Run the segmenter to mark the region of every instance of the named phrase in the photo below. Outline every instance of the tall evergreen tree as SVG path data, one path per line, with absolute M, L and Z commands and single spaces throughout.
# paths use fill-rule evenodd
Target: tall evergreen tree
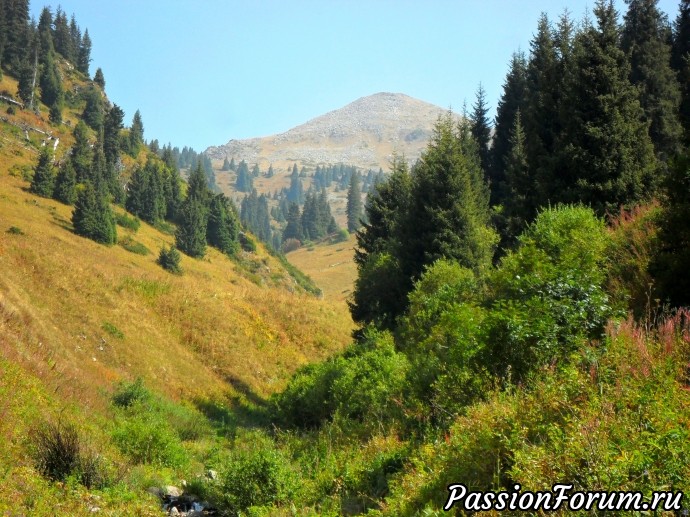
M 26 51 L 29 47 L 30 36 L 29 29 L 29 0 L 4 0 L 5 28 L 2 62 L 4 67 L 18 75 L 27 59 Z
M 403 312 L 407 302 L 407 294 L 412 285 L 410 279 L 403 274 L 399 260 L 400 248 L 405 245 L 401 239 L 403 221 L 409 209 L 411 192 L 411 178 L 406 161 L 395 156 L 392 163 L 392 172 L 388 179 L 374 188 L 367 198 L 366 207 L 366 222 L 356 234 L 357 244 L 354 258 L 358 271 L 358 276 L 352 298 L 348 303 L 354 321 L 361 323 L 375 323 L 384 328 L 393 328 L 396 316 Z
M 82 115 L 83 121 L 90 127 L 99 133 L 103 127 L 104 119 L 104 103 L 102 94 L 96 87 L 91 87 L 85 90 L 84 96 L 86 101 L 86 105 Z
M 581 202 L 591 206 L 600 216 L 609 211 L 617 211 L 620 206 L 638 202 L 652 194 L 656 167 L 653 150 L 638 98 L 638 91 L 629 81 L 630 67 L 626 56 L 619 46 L 619 31 L 616 12 L 611 1 L 598 0 L 594 10 L 597 20 L 597 27 L 587 26 L 576 39 L 573 75 L 568 93 L 569 116 L 563 141 L 567 143 L 560 161 L 558 183 L 553 190 L 552 201 Z
M 144 142 L 144 128 L 142 118 L 139 110 L 137 110 L 133 117 L 129 135 L 129 148 L 131 156 L 136 156 Z
M 124 113 L 118 105 L 114 104 L 106 113 L 103 126 L 103 150 L 108 164 L 114 165 L 118 162 L 120 150 L 120 132 L 123 128 Z
M 53 156 L 49 147 L 45 145 L 41 150 L 36 168 L 35 169 L 30 187 L 30 191 L 35 194 L 45 197 L 52 197 L 55 183 L 55 173 L 53 167 Z
M 295 239 L 301 242 L 304 238 L 302 228 L 302 224 L 299 206 L 296 203 L 292 202 L 289 206 L 287 217 L 287 224 L 282 236 L 283 242 L 288 239 Z
M 347 228 L 350 233 L 357 231 L 361 226 L 361 222 L 363 206 L 361 196 L 361 180 L 358 172 L 355 172 L 351 177 L 347 198 Z
M 250 173 L 248 166 L 244 160 L 242 160 L 239 165 L 237 171 L 237 177 L 235 185 L 236 190 L 240 192 L 251 192 L 253 189 L 253 179 Z
M 86 182 L 83 189 L 79 192 L 72 215 L 72 222 L 74 227 L 75 233 L 101 243 L 106 244 L 114 244 L 117 240 L 116 226 L 114 217 L 107 199 L 107 194 L 104 188 L 95 187 L 91 182 Z
M 289 202 L 298 204 L 299 205 L 303 204 L 304 200 L 304 195 L 302 183 L 299 177 L 299 173 L 295 164 L 292 171 L 290 178 L 290 185 L 286 195 Z
M 176 234 L 176 247 L 188 255 L 195 258 L 200 258 L 204 256 L 206 249 L 206 236 L 208 217 L 208 209 L 197 197 L 188 197 L 182 205 L 179 216 L 179 222 Z
M 79 71 L 89 77 L 89 68 L 91 60 L 91 49 L 92 43 L 89 34 L 88 29 L 86 29 L 81 40 L 81 43 L 79 47 L 76 66 Z
M 239 221 L 235 210 L 231 205 L 231 201 L 222 194 L 217 194 L 211 199 L 207 229 L 207 237 L 208 243 L 228 255 L 235 255 L 239 249 Z
M 533 216 L 530 198 L 530 193 L 533 188 L 532 177 L 529 170 L 526 147 L 526 137 L 522 124 L 520 110 L 517 110 L 510 140 L 511 148 L 504 161 L 505 165 L 506 188 L 505 195 L 506 199 L 505 210 L 506 223 L 502 233 L 501 248 L 505 249 L 515 243 L 516 237 L 522 233 Z
M 91 164 L 93 159 L 91 147 L 88 140 L 88 131 L 86 125 L 81 119 L 74 128 L 73 135 L 75 139 L 75 143 L 71 151 L 71 158 L 77 177 L 77 181 L 82 183 L 89 179 L 91 172 Z
M 488 187 L 481 176 L 481 171 L 477 166 L 479 157 L 467 154 L 461 130 L 456 129 L 449 114 L 437 123 L 431 140 L 416 166 L 413 173 L 411 202 L 404 226 L 403 239 L 404 245 L 401 249 L 401 267 L 406 277 L 417 280 L 425 267 L 440 258 L 456 259 L 461 265 L 480 273 L 490 266 L 497 237 L 488 226 L 490 220 Z
M 57 200 L 68 205 L 72 205 L 76 202 L 77 194 L 76 186 L 77 184 L 77 176 L 71 159 L 67 159 L 61 166 L 57 175 L 53 197 Z
M 490 147 L 491 143 L 491 124 L 488 116 L 489 108 L 487 104 L 485 91 L 481 83 L 480 83 L 476 93 L 476 99 L 473 105 L 473 111 L 471 117 L 471 133 L 477 143 L 481 165 L 485 178 L 490 181 L 492 168 Z
M 686 147 L 690 146 L 690 0 L 681 0 L 678 13 L 673 27 L 672 66 L 676 73 L 679 81 L 681 96 L 679 115 L 679 119 L 684 131 L 684 143 Z
M 504 192 L 506 164 L 506 160 L 511 149 L 511 135 L 515 122 L 516 115 L 519 110 L 524 110 L 527 94 L 526 89 L 527 85 L 526 72 L 527 63 L 523 53 L 515 53 L 512 57 L 508 72 L 503 87 L 503 92 L 498 104 L 495 125 L 495 131 L 492 148 L 492 166 L 490 178 L 491 200 L 492 205 L 501 204 L 506 197 Z
M 73 63 L 75 62 L 76 53 L 73 44 L 72 38 L 70 32 L 69 24 L 66 13 L 58 5 L 54 20 L 53 39 L 55 50 L 67 60 Z
M 626 0 L 628 5 L 622 37 L 622 49 L 630 55 L 630 82 L 639 88 L 640 102 L 646 117 L 650 124 L 649 133 L 657 155 L 661 162 L 665 162 L 679 152 L 682 138 L 682 129 L 678 117 L 678 113 L 681 97 L 676 75 L 671 67 L 671 47 L 668 41 L 668 25 L 665 17 L 657 7 L 658 0 Z

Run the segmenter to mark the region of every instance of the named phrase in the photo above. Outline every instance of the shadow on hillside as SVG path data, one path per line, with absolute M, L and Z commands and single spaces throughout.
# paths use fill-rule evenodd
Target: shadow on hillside
M 52 219 L 51 223 L 67 231 L 72 232 L 73 230 L 73 226 L 71 222 L 65 218 L 56 213 L 52 213 Z
M 254 392 L 249 385 L 237 377 L 228 375 L 225 380 L 231 385 L 235 393 L 228 398 L 229 406 L 217 401 L 197 400 L 193 403 L 216 427 L 218 431 L 225 434 L 229 432 L 233 434 L 237 427 L 248 428 L 267 428 L 271 425 L 270 406 L 267 400 Z

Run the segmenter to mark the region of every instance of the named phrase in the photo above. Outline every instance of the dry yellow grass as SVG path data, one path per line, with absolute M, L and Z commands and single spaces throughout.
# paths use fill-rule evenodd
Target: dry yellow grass
M 97 407 L 102 401 L 97 388 L 109 388 L 115 380 L 142 376 L 150 387 L 175 398 L 219 396 L 237 386 L 263 397 L 279 388 L 299 365 L 325 357 L 347 344 L 352 324 L 344 307 L 300 293 L 275 259 L 262 252 L 254 260 L 255 273 L 249 274 L 236 263 L 211 249 L 202 261 L 183 257 L 184 276 L 169 275 L 154 262 L 160 247 L 174 239 L 144 224 L 133 238 L 153 251 L 149 256 L 136 255 L 119 246 L 105 247 L 71 233 L 71 207 L 27 193 L 25 180 L 8 176 L 6 168 L 0 172 L 0 303 L 0 354 L 35 375 L 59 394 Z M 21 229 L 24 236 L 6 232 L 12 225 Z M 128 233 L 118 226 L 120 239 Z
M 311 277 L 322 290 L 326 299 L 331 300 L 343 302 L 350 296 L 357 274 L 356 266 L 353 260 L 354 254 L 355 238 L 352 234 L 347 241 L 333 244 L 319 244 L 312 247 L 303 247 L 287 255 L 288 260 Z

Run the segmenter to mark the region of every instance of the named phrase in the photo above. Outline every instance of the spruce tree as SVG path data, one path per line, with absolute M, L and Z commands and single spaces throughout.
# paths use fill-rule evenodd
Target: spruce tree
M 673 40 L 671 64 L 676 73 L 679 80 L 681 98 L 679 110 L 679 120 L 683 128 L 684 134 L 684 143 L 687 148 L 690 144 L 690 0 L 681 0 L 678 13 L 673 28 Z
M 287 216 L 287 224 L 282 236 L 283 242 L 288 239 L 295 239 L 301 242 L 304 238 L 299 206 L 295 203 L 290 203 Z
M 416 166 L 413 173 L 411 203 L 405 219 L 400 259 L 403 274 L 412 279 L 418 279 L 425 267 L 440 258 L 454 259 L 461 265 L 478 273 L 487 269 L 491 264 L 496 237 L 490 228 L 489 192 L 478 167 L 478 156 L 469 155 L 466 149 L 467 145 L 461 129 L 456 129 L 449 113 L 436 124 L 432 138 Z
M 298 172 L 296 164 L 295 164 L 292 171 L 290 178 L 290 185 L 286 195 L 289 202 L 294 203 L 300 205 L 304 203 L 304 195 L 302 183 Z
M 77 61 L 76 65 L 78 70 L 85 75 L 89 77 L 89 68 L 91 60 L 91 49 L 92 43 L 89 34 L 88 29 L 86 29 L 82 38 L 78 51 Z
M 71 151 L 71 158 L 77 177 L 78 183 L 82 183 L 91 178 L 91 168 L 93 156 L 90 144 L 88 140 L 88 131 L 86 125 L 81 119 L 74 128 L 73 135 L 75 139 L 75 143 Z
M 351 177 L 347 198 L 347 228 L 350 233 L 355 232 L 361 227 L 361 223 L 363 204 L 362 206 L 360 179 L 359 173 L 355 172 Z
M 235 185 L 236 190 L 240 192 L 251 192 L 253 188 L 253 178 L 246 163 L 243 159 L 238 166 L 237 177 Z
M 224 159 L 224 161 L 221 170 L 224 171 L 230 171 L 231 169 L 230 163 L 227 158 L 226 156 Z
M 638 98 L 638 90 L 629 82 L 630 68 L 626 55 L 619 47 L 619 31 L 616 12 L 611 1 L 598 0 L 594 10 L 598 27 L 588 26 L 576 38 L 573 73 L 568 92 L 568 122 L 563 139 L 565 144 L 560 162 L 558 181 L 553 189 L 552 202 L 583 203 L 592 207 L 600 215 L 618 211 L 620 206 L 636 203 L 648 198 L 653 192 L 656 167 L 653 149 Z
M 108 164 L 115 165 L 118 161 L 120 149 L 120 132 L 123 127 L 124 112 L 118 105 L 114 104 L 107 112 L 104 119 L 103 130 L 103 150 Z
M 207 207 L 198 199 L 194 197 L 190 198 L 188 197 L 182 205 L 179 216 L 179 221 L 176 236 L 176 247 L 189 256 L 196 258 L 200 258 L 204 256 L 206 249 L 206 237 L 208 214 Z
M 136 156 L 144 142 L 144 128 L 142 118 L 139 110 L 137 110 L 133 117 L 129 135 L 129 151 L 132 156 Z
M 77 184 L 77 177 L 76 172 L 72 163 L 72 159 L 67 159 L 61 166 L 57 175 L 53 197 L 57 200 L 68 205 L 72 205 L 75 203 L 77 196 L 77 192 L 76 188 Z
M 506 169 L 505 213 L 506 223 L 502 233 L 501 248 L 505 249 L 511 246 L 516 242 L 516 238 L 522 233 L 533 216 L 530 198 L 530 193 L 534 187 L 527 159 L 526 138 L 522 123 L 520 109 L 516 114 L 510 140 L 510 150 L 504 161 Z
M 218 194 L 211 199 L 207 229 L 207 239 L 209 244 L 215 247 L 224 253 L 231 256 L 237 253 L 239 249 L 239 222 L 235 211 L 230 205 L 231 202 L 222 194 Z
M 387 180 L 377 185 L 366 199 L 366 217 L 367 221 L 356 235 L 357 244 L 354 259 L 358 270 L 358 274 L 352 298 L 348 303 L 354 321 L 361 323 L 374 323 L 385 328 L 393 328 L 397 316 L 403 312 L 407 302 L 407 295 L 412 285 L 410 278 L 403 274 L 399 260 L 400 248 L 405 245 L 402 240 L 402 223 L 410 207 L 411 185 L 411 177 L 405 160 L 394 156 L 391 174 Z
M 485 92 L 481 82 L 476 93 L 476 98 L 471 117 L 471 133 L 477 143 L 481 165 L 485 178 L 490 181 L 492 168 L 490 147 L 491 143 L 491 126 L 488 115 L 489 109 L 486 100 Z
M 84 96 L 86 101 L 86 105 L 82 115 L 83 121 L 90 127 L 99 133 L 103 127 L 104 119 L 104 101 L 101 93 L 96 87 L 90 87 L 85 92 Z
M 115 220 L 109 205 L 107 198 L 107 192 L 104 187 L 96 187 L 90 182 L 86 182 L 78 195 L 72 215 L 72 222 L 74 227 L 75 233 L 101 243 L 106 244 L 114 244 L 117 239 Z
M 53 158 L 51 150 L 48 146 L 44 146 L 40 152 L 37 165 L 35 169 L 30 187 L 31 192 L 40 196 L 49 198 L 53 196 L 55 181 L 55 173 L 53 169 Z
M 523 53 L 515 53 L 512 57 L 508 72 L 503 87 L 503 92 L 498 104 L 495 125 L 495 131 L 492 148 L 492 167 L 490 177 L 491 201 L 492 205 L 502 204 L 506 196 L 504 191 L 505 183 L 506 160 L 512 146 L 510 142 L 517 112 L 525 107 L 527 93 L 526 88 L 527 84 L 526 75 L 526 60 Z
M 94 83 L 98 85 L 101 89 L 105 90 L 105 81 L 103 72 L 101 68 L 99 66 L 96 71 L 93 80 Z
M 678 117 L 678 113 L 681 97 L 676 75 L 671 67 L 671 47 L 668 41 L 668 32 L 666 18 L 657 7 L 658 0 L 627 0 L 628 5 L 622 37 L 622 48 L 630 57 L 630 82 L 639 88 L 640 102 L 650 126 L 649 133 L 659 161 L 665 162 L 679 152 L 682 135 L 682 129 Z
M 6 0 L 3 3 L 5 18 L 4 44 L 2 60 L 2 64 L 10 71 L 18 75 L 22 67 L 26 60 L 26 52 L 29 47 L 30 36 L 29 29 L 30 29 L 29 4 L 29 0 Z

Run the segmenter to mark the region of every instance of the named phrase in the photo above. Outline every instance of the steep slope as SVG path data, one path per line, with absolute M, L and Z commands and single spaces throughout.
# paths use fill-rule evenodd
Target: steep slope
M 250 164 L 257 163 L 264 172 L 270 164 L 282 171 L 297 162 L 310 168 L 320 164 L 335 164 L 342 163 L 368 169 L 387 169 L 393 152 L 403 154 L 413 161 L 418 157 L 429 139 L 434 122 L 447 110 L 400 93 L 378 93 L 357 100 L 340 109 L 332 111 L 278 135 L 242 140 L 231 140 L 223 146 L 211 147 L 206 151 L 212 159 L 219 160 L 234 158 L 238 161 L 243 159 Z

